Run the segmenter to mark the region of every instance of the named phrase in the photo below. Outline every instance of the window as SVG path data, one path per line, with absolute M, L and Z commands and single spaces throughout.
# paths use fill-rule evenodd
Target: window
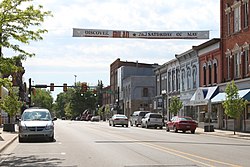
M 168 92 L 171 92 L 171 72 L 168 72 Z
M 183 92 L 185 89 L 185 71 L 186 70 L 182 69 L 181 74 L 181 84 L 182 88 L 181 88 Z
M 212 82 L 212 67 L 211 62 L 208 67 L 209 73 L 209 84 L 213 83 Z
M 217 70 L 217 63 L 214 63 L 214 83 L 217 83 L 217 75 L 218 77 Z
M 240 11 L 241 13 L 240 9 L 240 5 L 237 5 L 234 9 L 234 32 L 239 32 L 241 29 L 241 18 Z M 241 4 L 239 3 L 238 3 L 236 4 Z
M 203 85 L 206 85 L 206 66 L 203 66 Z
M 230 33 L 231 22 L 231 18 L 230 20 L 231 16 L 231 9 L 229 4 L 226 4 L 225 14 L 226 16 L 227 32 L 228 37 L 229 36 L 231 32 Z
M 247 0 L 246 3 L 245 1 L 243 6 L 244 12 L 244 28 L 248 27 L 249 17 L 249 5 Z
M 143 88 L 143 97 L 149 97 L 148 93 L 149 95 L 148 91 L 148 88 Z
M 241 63 L 240 58 L 240 52 L 237 52 L 234 56 L 234 63 L 235 71 L 234 75 L 235 73 L 235 78 L 239 78 L 240 76 L 240 61 Z
M 172 91 L 175 91 L 175 78 L 176 80 L 175 75 L 175 71 L 172 71 Z
M 189 67 L 187 70 L 187 89 L 191 89 L 191 71 Z
M 197 88 L 196 87 L 197 81 L 196 83 L 197 78 L 196 80 L 197 76 L 197 67 L 195 66 L 193 66 L 192 71 L 192 77 L 193 85 L 193 89 Z
M 249 70 L 248 67 L 249 69 L 249 50 L 244 50 L 244 54 L 243 52 L 245 59 L 245 67 L 244 74 L 247 75 Z
M 247 109 L 247 113 L 246 118 L 249 119 L 250 119 L 250 105 L 248 105 L 246 109 Z
M 227 58 L 227 79 L 230 79 L 230 55 L 228 55 Z
M 180 71 L 181 70 L 177 69 L 176 74 L 177 78 L 176 76 L 176 90 L 179 91 L 180 89 Z

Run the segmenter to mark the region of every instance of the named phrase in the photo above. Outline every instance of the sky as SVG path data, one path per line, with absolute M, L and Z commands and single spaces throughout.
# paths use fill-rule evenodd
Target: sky
M 126 61 L 152 64 L 157 63 L 161 65 L 174 58 L 176 54 L 180 54 L 190 49 L 211 39 L 220 37 L 220 17 L 219 0 L 63 0 L 33 0 L 34 5 L 40 4 L 47 10 L 52 11 L 53 17 L 46 17 L 40 28 L 45 28 L 49 32 L 43 35 L 44 40 L 32 42 L 28 45 L 23 45 L 22 48 L 37 55 L 22 62 L 25 69 L 24 80 L 27 84 L 30 77 L 33 84 L 48 84 L 63 85 L 64 82 L 68 85 L 74 85 L 75 81 L 80 82 L 86 82 L 91 86 L 96 86 L 99 80 L 103 81 L 104 86 L 108 86 L 110 77 L 110 64 L 118 58 L 122 61 Z M 114 30 L 143 31 L 209 31 L 209 39 L 196 40 L 186 39 L 151 39 L 99 38 L 73 37 L 73 28 Z M 56 88 L 52 94 L 55 99 L 58 93 L 62 92 L 62 88 Z

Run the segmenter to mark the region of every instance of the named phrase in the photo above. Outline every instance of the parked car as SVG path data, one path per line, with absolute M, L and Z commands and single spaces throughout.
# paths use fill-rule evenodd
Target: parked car
M 141 121 L 144 116 L 148 113 L 150 112 L 148 111 L 133 111 L 135 112 L 131 115 L 130 120 L 130 124 L 131 126 L 135 125 L 137 128 L 140 124 L 141 126 Z
M 92 116 L 91 119 L 92 122 L 99 122 L 100 120 L 100 116 Z
M 163 127 L 163 118 L 161 114 L 157 113 L 148 113 L 142 118 L 141 122 L 141 126 L 144 128 L 145 126 L 146 128 L 153 127 L 157 128 L 158 126 L 161 130 Z
M 171 120 L 166 123 L 166 131 L 175 130 L 173 131 L 178 132 L 178 130 L 180 130 L 184 132 L 185 133 L 186 131 L 190 131 L 194 134 L 197 127 L 197 122 L 190 117 L 184 116 L 176 116 L 171 119 Z
M 33 108 L 25 109 L 22 115 L 19 124 L 19 132 L 18 136 L 19 138 L 19 142 L 22 142 L 30 138 L 47 138 L 50 142 L 54 141 L 54 122 L 52 122 L 56 120 L 56 118 L 52 118 L 50 113 L 49 110 L 45 109 Z
M 112 126 L 120 125 L 128 127 L 128 120 L 127 116 L 120 114 L 116 114 L 112 116 L 109 120 L 109 125 Z

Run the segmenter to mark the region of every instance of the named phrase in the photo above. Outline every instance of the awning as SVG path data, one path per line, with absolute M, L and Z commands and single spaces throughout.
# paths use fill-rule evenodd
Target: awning
M 194 94 L 190 100 L 190 104 L 193 105 L 207 105 L 207 104 L 214 96 L 218 94 L 219 90 L 218 86 L 213 86 L 215 87 L 199 87 Z
M 212 103 L 220 103 L 226 100 L 226 93 L 224 92 L 222 92 L 218 94 L 213 98 L 211 100 Z M 250 89 L 246 89 L 242 90 L 239 90 L 238 93 L 240 98 L 244 98 L 246 100 L 250 101 Z

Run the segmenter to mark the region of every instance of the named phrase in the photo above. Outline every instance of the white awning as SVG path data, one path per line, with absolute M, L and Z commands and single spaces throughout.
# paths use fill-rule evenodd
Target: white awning
M 194 94 L 190 100 L 190 105 L 207 105 L 209 101 L 212 98 L 218 93 L 218 86 L 213 86 L 215 87 L 199 87 Z
M 224 92 L 222 92 L 218 94 L 213 98 L 211 100 L 212 103 L 220 103 L 226 100 L 226 93 Z M 240 98 L 244 98 L 246 100 L 250 101 L 250 89 L 246 89 L 242 90 L 239 90 L 238 93 Z

